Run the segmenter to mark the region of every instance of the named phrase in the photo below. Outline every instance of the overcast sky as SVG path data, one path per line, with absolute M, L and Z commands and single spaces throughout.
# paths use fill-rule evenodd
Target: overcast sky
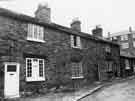
M 51 14 L 52 22 L 54 22 L 61 25 L 67 26 L 69 27 L 71 22 L 74 17 L 79 17 L 82 23 L 82 31 L 84 32 L 91 33 L 91 28 L 92 28 L 96 25 L 101 24 L 104 29 L 104 36 L 105 34 L 105 33 L 110 32 L 112 33 L 124 30 L 128 30 L 128 26 L 132 26 L 133 29 L 135 29 L 135 12 L 134 14 L 135 6 L 135 0 L 6 0 L 0 0 L 1 1 L 0 4 L 1 7 L 10 9 L 14 11 L 26 14 L 32 16 L 34 16 L 34 11 L 36 10 L 37 6 L 40 2 L 48 2 L 49 7 L 51 7 Z

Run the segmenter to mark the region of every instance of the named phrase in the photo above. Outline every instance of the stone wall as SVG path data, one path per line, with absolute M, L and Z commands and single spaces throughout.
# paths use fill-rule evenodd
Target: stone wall
M 116 61 L 118 65 L 119 63 L 119 47 L 111 44 L 93 40 L 82 38 L 81 37 L 82 45 L 82 49 L 72 49 L 70 46 L 70 34 L 54 29 L 44 26 L 45 43 L 41 43 L 27 40 L 27 32 L 28 22 L 24 22 L 0 16 L 0 61 L 1 67 L 3 62 L 11 61 L 15 62 L 19 62 L 21 64 L 20 71 L 20 86 L 21 90 L 23 90 L 28 87 L 27 86 L 27 85 L 31 85 L 34 83 L 27 83 L 25 80 L 25 58 L 28 56 L 44 58 L 45 60 L 45 82 L 36 82 L 41 85 L 42 84 L 46 86 L 46 84 L 59 85 L 57 84 L 62 83 L 64 84 L 65 82 L 71 84 L 75 81 L 71 79 L 70 65 L 71 61 L 72 55 L 77 54 L 79 54 L 81 58 L 82 57 L 81 61 L 83 62 L 83 70 L 84 78 L 83 78 L 81 83 L 87 82 L 88 80 L 91 84 L 92 81 L 99 80 L 96 76 L 100 73 L 101 80 L 105 80 L 107 79 L 107 75 L 105 72 L 106 67 L 105 63 L 106 59 L 105 58 L 104 49 L 106 45 L 110 45 L 112 50 L 112 52 L 114 59 L 113 61 Z M 54 78 L 57 77 L 62 77 L 60 81 L 59 82 Z M 96 66 L 97 66 L 98 64 L 98 72 Z M 96 75 L 94 74 L 97 73 Z

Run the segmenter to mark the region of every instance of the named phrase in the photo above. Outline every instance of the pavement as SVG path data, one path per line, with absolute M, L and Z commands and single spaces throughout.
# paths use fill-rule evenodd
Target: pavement
M 114 84 L 115 84 L 119 83 L 118 84 L 122 82 L 126 82 L 125 81 L 134 79 L 135 81 L 135 77 L 133 76 L 131 77 L 130 77 L 122 79 L 118 78 L 112 81 L 108 82 L 103 82 L 95 83 L 94 86 L 87 87 L 83 88 L 78 91 L 70 93 L 50 93 L 46 95 L 37 97 L 29 98 L 23 98 L 8 100 L 2 100 L 5 101 L 83 101 L 82 99 L 86 98 L 91 95 L 92 95 L 97 92 L 104 88 L 105 87 L 110 86 Z M 88 101 L 90 100 L 85 100 Z M 94 100 L 97 101 L 99 100 Z M 105 100 L 100 100 L 103 101 Z M 115 100 L 118 101 L 120 100 Z M 93 99 L 92 101 L 94 101 Z M 108 101 L 107 99 L 106 101 Z

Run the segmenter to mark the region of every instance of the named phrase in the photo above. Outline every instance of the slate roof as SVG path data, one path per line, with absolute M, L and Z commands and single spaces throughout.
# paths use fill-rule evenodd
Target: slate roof
M 135 33 L 135 31 L 130 32 L 129 30 L 124 30 L 126 31 L 122 31 L 110 34 L 110 37 L 120 36 L 121 35 L 125 35 L 133 33 Z
M 94 36 L 87 33 L 76 31 L 70 28 L 63 26 L 53 23 L 48 23 L 42 22 L 36 18 L 22 14 L 17 13 L 4 8 L 0 8 L 0 16 L 8 17 L 14 19 L 21 21 L 32 23 L 47 27 L 61 31 L 63 31 L 69 34 L 72 34 L 80 36 L 86 38 L 91 39 L 96 41 L 100 41 L 101 42 L 110 44 L 119 46 L 119 44 L 115 42 L 113 42 L 109 40 L 97 37 Z
M 120 56 L 122 57 L 131 58 L 135 58 L 135 55 L 129 52 L 121 51 L 120 52 Z

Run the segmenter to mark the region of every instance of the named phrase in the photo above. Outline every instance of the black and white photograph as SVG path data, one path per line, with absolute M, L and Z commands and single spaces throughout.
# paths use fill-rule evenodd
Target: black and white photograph
M 0 101 L 135 101 L 135 20 L 135 5 L 135 0 L 0 0 Z

